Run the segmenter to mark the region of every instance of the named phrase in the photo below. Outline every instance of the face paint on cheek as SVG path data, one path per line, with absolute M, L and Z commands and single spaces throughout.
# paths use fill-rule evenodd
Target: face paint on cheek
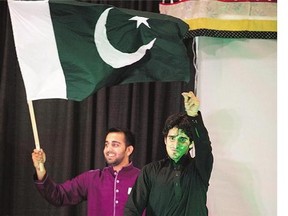
M 189 146 L 185 145 L 186 146 L 180 145 L 178 145 L 175 152 L 172 156 L 171 159 L 177 163 L 183 155 L 184 155 L 188 152 Z

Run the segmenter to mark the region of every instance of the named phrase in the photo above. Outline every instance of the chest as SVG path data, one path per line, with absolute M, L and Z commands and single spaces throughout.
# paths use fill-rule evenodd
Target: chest
M 185 167 L 181 166 L 164 166 L 157 171 L 155 175 L 154 179 L 152 179 L 153 184 L 152 184 L 154 187 L 167 188 L 167 186 L 181 186 L 185 187 L 192 183 L 194 179 L 198 178 L 197 177 L 197 173 L 195 169 L 194 164 L 189 164 L 189 165 Z
M 106 172 L 93 181 L 93 184 L 90 185 L 90 190 L 94 190 L 97 194 L 104 194 L 108 195 L 108 194 L 112 195 L 116 193 L 121 194 L 125 196 L 129 194 L 129 192 L 134 184 L 135 181 L 137 177 L 137 175 L 132 175 L 128 173 L 126 175 L 120 174 L 116 174 L 118 173 L 113 174 L 109 172 Z

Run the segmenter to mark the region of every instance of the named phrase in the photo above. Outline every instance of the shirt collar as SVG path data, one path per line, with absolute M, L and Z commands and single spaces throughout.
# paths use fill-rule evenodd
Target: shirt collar
M 170 163 L 174 166 L 172 167 L 177 167 L 181 166 L 180 167 L 184 166 L 189 163 L 189 161 L 193 158 L 191 158 L 189 153 L 185 154 L 187 155 L 183 155 L 177 163 L 169 157 Z
M 131 162 L 126 166 L 122 167 L 122 169 L 118 172 L 128 172 L 129 170 L 133 169 L 133 163 Z M 112 175 L 113 174 L 116 172 L 113 168 L 113 166 L 109 166 L 108 168 Z

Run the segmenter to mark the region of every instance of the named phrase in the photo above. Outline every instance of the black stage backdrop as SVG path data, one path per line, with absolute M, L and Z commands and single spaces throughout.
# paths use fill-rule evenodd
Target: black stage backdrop
M 194 89 L 194 71 L 190 71 L 192 78 L 189 84 L 183 82 L 157 83 L 146 83 L 123 85 L 103 89 L 81 102 L 76 102 L 57 99 L 33 101 L 41 147 L 46 151 L 47 156 L 46 167 L 49 174 L 58 182 L 71 178 L 87 170 L 105 167 L 103 152 L 104 134 L 108 128 L 117 126 L 129 128 L 136 134 L 136 147 L 133 159 L 135 165 L 140 168 L 149 162 L 160 159 L 165 156 L 165 148 L 161 132 L 165 120 L 170 114 L 184 110 L 181 92 Z M 0 216 L 44 216 L 48 215 L 63 216 L 78 216 L 86 215 L 86 201 L 74 207 L 55 207 L 46 202 L 35 189 L 32 178 L 34 171 L 31 158 L 31 154 L 35 146 L 23 82 L 16 56 L 7 1 L 0 0 L 0 117 Z M 110 4 L 115 6 L 147 11 L 158 12 L 158 1 L 124 1 L 94 1 L 92 2 Z M 191 42 L 187 40 L 187 46 L 191 47 Z

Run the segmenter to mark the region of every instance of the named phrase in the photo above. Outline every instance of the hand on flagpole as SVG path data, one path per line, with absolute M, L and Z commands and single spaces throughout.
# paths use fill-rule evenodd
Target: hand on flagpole
M 38 179 L 38 180 L 42 180 L 44 177 L 46 173 L 45 166 L 44 168 L 44 164 L 46 161 L 46 156 L 45 152 L 41 149 L 40 150 L 36 149 L 34 149 L 32 153 L 32 159 L 34 167 L 35 167 Z

